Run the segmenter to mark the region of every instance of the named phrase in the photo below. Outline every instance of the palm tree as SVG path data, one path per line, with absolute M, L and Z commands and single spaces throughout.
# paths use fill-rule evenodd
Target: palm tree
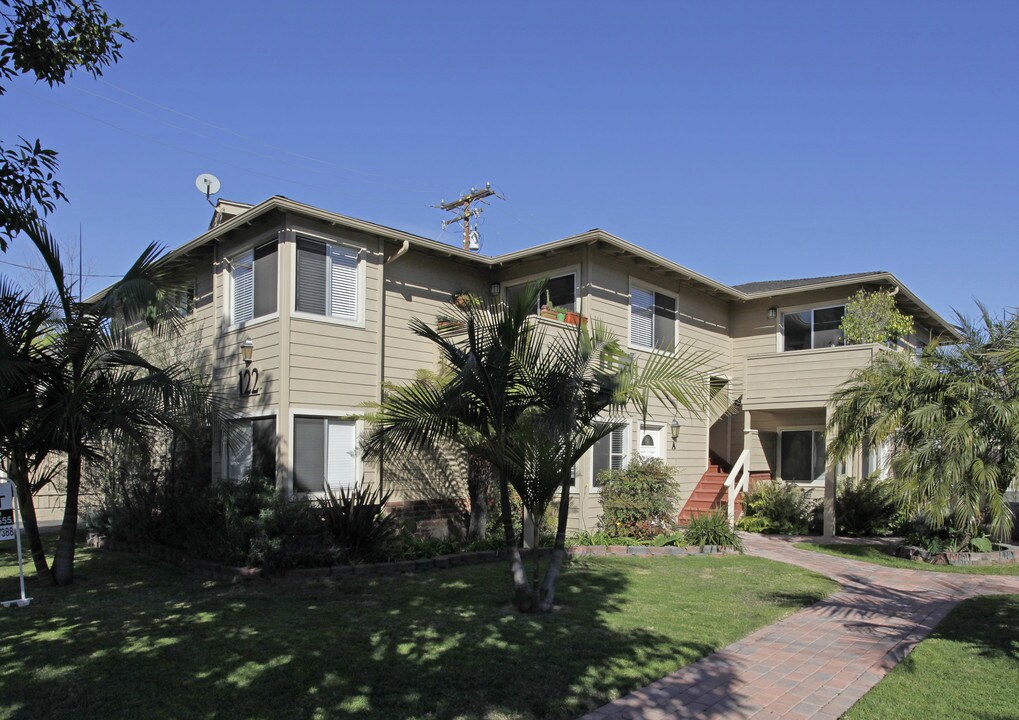
M 489 461 L 498 482 L 506 547 L 510 556 L 515 604 L 522 611 L 548 611 L 553 607 L 556 582 L 564 559 L 571 468 L 600 439 L 622 425 L 621 414 L 629 407 L 647 415 L 650 398 L 699 412 L 707 405 L 709 369 L 714 357 L 703 351 L 654 353 L 641 365 L 623 352 L 617 338 L 601 323 L 552 334 L 529 316 L 545 283 L 537 282 L 507 304 L 490 307 L 451 308 L 458 327 L 466 329 L 466 338 L 433 329 L 417 318 L 411 322 L 412 331 L 436 344 L 452 378 L 442 388 L 415 383 L 393 389 L 384 400 L 364 447 L 370 458 L 383 450 L 408 451 L 442 441 L 461 444 L 468 453 Z M 551 562 L 540 586 L 532 586 L 525 570 L 513 527 L 509 489 L 517 491 L 530 515 L 539 519 L 559 492 L 556 535 Z
M 60 585 L 72 582 L 83 462 L 102 456 L 107 439 L 151 442 L 159 431 L 187 429 L 186 415 L 203 411 L 208 397 L 193 370 L 176 362 L 159 368 L 146 360 L 136 347 L 136 332 L 147 327 L 155 340 L 181 330 L 185 322 L 173 304 L 175 268 L 160 261 L 160 248 L 150 244 L 125 275 L 94 300 L 77 300 L 64 272 L 57 245 L 42 222 L 33 222 L 23 230 L 39 251 L 55 286 L 55 302 L 44 351 L 50 371 L 49 382 L 42 387 L 33 421 L 32 445 L 65 455 L 66 479 L 64 512 L 52 568 L 53 580 Z
M 48 333 L 52 320 L 52 297 L 46 297 L 37 302 L 6 278 L 0 278 L 0 405 L 4 409 L 0 416 L 0 454 L 6 475 L 14 482 L 25 530 L 38 577 L 45 583 L 50 579 L 50 573 L 36 518 L 33 496 L 52 481 L 60 466 L 47 460 L 49 449 L 41 440 L 42 436 L 38 423 L 42 397 L 59 373 L 46 350 Z
M 954 345 L 931 344 L 919 358 L 900 352 L 881 352 L 869 366 L 857 371 L 833 396 L 834 409 L 828 430 L 833 439 L 829 450 L 834 461 L 848 456 L 857 448 L 889 443 L 893 473 L 888 486 L 899 507 L 918 514 L 931 528 L 953 527 L 960 531 L 965 547 L 987 519 L 995 536 L 1008 538 L 1015 520 L 1004 493 L 1019 474 L 1019 321 L 1014 315 L 997 320 L 980 304 L 980 318 L 975 321 L 957 314 L 962 341 Z

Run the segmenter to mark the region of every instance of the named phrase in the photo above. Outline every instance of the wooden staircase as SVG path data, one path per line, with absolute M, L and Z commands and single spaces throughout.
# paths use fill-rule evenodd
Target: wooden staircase
M 719 508 L 726 509 L 728 499 L 728 490 L 724 484 L 732 468 L 726 462 L 713 453 L 709 453 L 709 462 L 708 467 L 680 512 L 678 518 L 678 525 L 685 526 L 696 515 L 712 512 Z M 742 513 L 741 497 L 737 497 L 735 501 L 735 515 L 738 520 Z M 757 480 L 770 477 L 769 473 L 751 473 L 751 484 Z

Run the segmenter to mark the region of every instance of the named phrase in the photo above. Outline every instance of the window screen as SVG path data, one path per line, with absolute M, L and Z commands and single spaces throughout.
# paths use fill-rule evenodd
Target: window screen
M 571 273 L 564 275 L 550 278 L 543 287 L 533 310 L 536 315 L 541 308 L 550 303 L 553 307 L 562 308 L 569 311 L 576 311 L 576 286 L 575 275 Z M 506 292 L 507 302 L 511 302 L 529 287 L 529 283 L 522 283 L 507 287 Z
M 631 289 L 630 304 L 630 341 L 632 345 L 663 350 L 673 352 L 676 344 L 676 324 L 678 317 L 678 306 L 677 299 L 670 295 L 650 290 L 634 285 Z
M 253 317 L 259 317 L 277 312 L 278 250 L 278 243 L 274 241 L 254 249 L 254 308 Z
M 324 492 L 327 482 L 332 492 L 355 487 L 357 483 L 356 468 L 356 454 L 357 450 L 356 425 L 353 421 L 337 420 L 327 418 L 297 416 L 294 422 L 294 492 Z
M 813 482 L 824 478 L 826 463 L 826 453 L 824 433 L 816 430 L 786 430 L 780 434 L 780 452 L 781 476 L 783 480 L 794 482 Z
M 231 322 L 235 324 L 277 312 L 278 252 L 278 244 L 275 240 L 231 260 Z
M 299 238 L 297 248 L 297 272 L 296 309 L 300 312 L 356 320 L 358 312 L 358 252 L 350 248 Z
M 844 344 L 844 335 L 840 327 L 845 313 L 845 306 L 837 306 L 791 313 L 783 313 L 782 319 L 783 327 L 783 347 L 785 351 L 790 351 L 840 346 Z
M 277 442 L 275 418 L 260 418 L 252 420 L 244 419 L 227 422 L 225 444 L 226 456 L 225 460 L 226 474 L 229 479 L 240 480 L 252 478 L 273 479 L 276 475 L 276 448 Z
M 654 347 L 668 351 L 674 351 L 676 342 L 677 300 L 671 296 L 655 292 L 654 323 Z

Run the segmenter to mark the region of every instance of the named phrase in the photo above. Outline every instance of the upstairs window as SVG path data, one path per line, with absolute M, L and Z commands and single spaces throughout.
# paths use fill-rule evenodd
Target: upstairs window
M 630 291 L 630 344 L 642 348 L 674 351 L 676 344 L 676 330 L 678 318 L 678 302 L 675 296 L 633 284 Z
M 277 312 L 278 252 L 278 242 L 274 240 L 231 259 L 230 283 L 231 287 L 231 324 L 238 324 Z
M 359 296 L 359 253 L 355 249 L 328 243 L 299 238 L 297 242 L 296 307 L 297 312 L 330 317 L 351 321 L 358 320 Z
M 541 308 L 547 304 L 557 308 L 562 308 L 568 311 L 575 312 L 577 307 L 576 288 L 576 277 L 574 273 L 571 273 L 549 278 L 542 290 L 532 312 L 537 315 Z M 525 282 L 506 287 L 506 302 L 511 302 L 523 293 L 530 283 Z
M 327 487 L 335 494 L 344 489 L 353 489 L 357 483 L 356 469 L 357 449 L 356 424 L 352 421 L 318 417 L 296 416 L 294 423 L 293 450 L 294 454 L 293 477 L 293 491 L 300 493 L 324 493 Z
M 840 306 L 812 309 L 791 313 L 782 313 L 783 351 L 791 351 L 839 346 L 844 345 L 844 335 L 840 328 L 846 307 Z

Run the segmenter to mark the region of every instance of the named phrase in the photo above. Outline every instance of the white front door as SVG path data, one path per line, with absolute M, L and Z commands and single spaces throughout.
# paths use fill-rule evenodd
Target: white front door
M 661 442 L 661 429 L 657 427 L 642 426 L 641 429 L 638 451 L 639 456 L 643 458 L 661 458 L 660 446 Z

